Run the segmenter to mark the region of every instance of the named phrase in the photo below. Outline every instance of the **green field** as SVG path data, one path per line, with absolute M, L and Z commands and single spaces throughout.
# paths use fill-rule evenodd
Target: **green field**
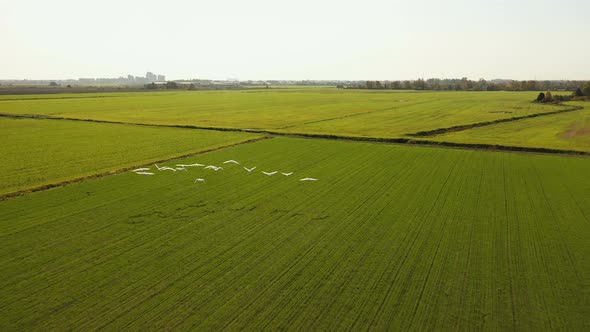
M 0 325 L 5 330 L 120 330 L 222 330 L 368 330 L 586 330 L 590 329 L 590 179 L 590 159 L 330 141 L 278 138 L 219 150 L 182 161 L 219 165 L 227 159 L 239 160 L 243 165 L 226 164 L 219 173 L 198 168 L 185 172 L 159 172 L 150 178 L 126 173 L 36 193 L 0 202 L 0 235 L 3 244 L 0 253 Z M 264 176 L 261 171 L 295 172 L 290 176 Z M 241 166 L 258 166 L 257 170 L 248 174 Z M 316 177 L 317 182 L 299 182 L 301 177 Z M 193 183 L 196 176 L 207 180 L 203 183 Z
M 122 168 L 140 165 L 155 161 L 215 148 L 252 139 L 261 136 L 233 132 L 203 131 L 172 128 L 50 120 L 14 119 L 0 118 L 0 154 L 3 158 L 3 166 L 0 175 L 0 194 L 3 194 Z
M 290 89 L 0 96 L 0 113 L 44 115 L 122 123 L 0 117 L 0 135 L 3 170 L 0 174 L 0 331 L 59 330 L 389 330 L 527 330 L 590 331 L 590 157 L 562 156 L 288 137 L 240 132 L 169 127 L 173 125 L 267 130 L 271 132 L 382 138 L 406 138 L 456 143 L 536 147 L 590 152 L 590 114 L 584 102 L 558 106 L 531 103 L 535 92 L 434 92 L 346 90 L 323 88 L 294 88 Z M 587 109 L 495 124 L 428 137 L 406 136 L 412 133 L 566 109 L 576 104 Z M 150 165 L 159 159 L 161 167 L 197 163 L 224 167 L 218 171 L 192 166 L 186 171 L 158 171 Z M 143 176 L 124 169 L 149 164 L 154 175 Z M 42 187 L 57 187 L 10 198 L 8 194 Z M 223 162 L 237 159 L 241 165 Z M 299 181 L 310 176 L 318 181 Z M 243 168 L 257 166 L 251 173 Z
M 123 122 L 250 129 L 262 129 L 285 132 L 380 137 L 399 137 L 420 131 L 553 111 L 560 107 L 529 103 L 537 96 L 534 92 L 428 92 L 345 90 L 317 88 L 313 89 L 292 89 L 229 91 L 189 91 L 146 93 L 100 94 L 94 99 L 91 94 L 86 94 L 81 98 L 65 98 L 26 100 L 5 100 L 0 102 L 0 113 L 25 114 L 39 114 L 63 117 Z
M 454 132 L 427 138 L 430 140 L 462 143 L 493 144 L 512 146 L 542 148 L 583 151 L 590 152 L 590 110 L 586 107 L 585 109 L 573 112 L 545 116 L 475 128 L 463 131 Z M 589 103 L 581 102 L 572 102 L 567 104 L 585 106 Z

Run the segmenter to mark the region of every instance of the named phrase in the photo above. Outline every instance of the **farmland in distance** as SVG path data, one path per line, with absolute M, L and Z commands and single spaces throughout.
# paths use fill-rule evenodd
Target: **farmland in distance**
M 149 178 L 126 173 L 27 195 L 0 202 L 1 271 L 0 324 L 6 330 L 73 329 L 163 329 L 240 330 L 283 329 L 474 330 L 589 330 L 590 294 L 590 181 L 587 175 L 590 159 L 316 140 L 277 138 L 241 145 L 182 160 L 216 165 L 233 158 L 243 165 L 226 164 L 220 172 L 198 168 L 183 172 L 161 172 Z M 293 172 L 291 176 L 260 174 L 259 170 Z M 259 166 L 257 171 L 248 174 L 241 166 Z M 297 181 L 306 176 L 318 178 L 316 182 Z M 205 178 L 205 183 L 193 183 L 196 177 Z
M 225 91 L 191 91 L 148 93 L 125 93 L 121 95 L 98 94 L 94 99 L 91 94 L 86 94 L 81 98 L 65 98 L 0 101 L 0 113 L 44 115 L 59 117 L 134 123 L 169 125 L 186 125 L 206 127 L 269 130 L 280 132 L 341 135 L 346 136 L 395 138 L 421 131 L 547 112 L 552 112 L 566 107 L 530 103 L 537 95 L 533 92 L 430 92 L 342 90 L 318 88 L 314 89 L 284 89 Z

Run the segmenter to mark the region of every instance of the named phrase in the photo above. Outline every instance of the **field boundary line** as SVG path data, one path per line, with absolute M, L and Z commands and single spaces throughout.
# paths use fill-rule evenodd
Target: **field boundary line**
M 254 143 L 262 140 L 273 139 L 269 136 L 262 136 L 235 143 L 203 150 L 186 154 L 178 155 L 163 159 L 153 160 L 149 162 L 142 162 L 142 164 L 138 164 L 109 171 L 78 177 L 66 180 L 30 188 L 2 194 L 0 194 L 0 201 L 30 193 L 52 189 L 53 188 L 66 186 L 72 184 L 113 175 L 119 174 L 130 171 L 136 168 L 151 165 L 155 163 L 161 163 L 183 158 L 195 156 L 211 152 L 233 147 L 244 144 Z
M 455 126 L 425 131 L 420 131 L 415 133 L 405 134 L 406 136 L 419 137 L 430 137 L 448 133 L 453 132 L 463 131 L 481 127 L 503 123 L 512 122 L 537 117 L 553 115 L 563 113 L 571 112 L 584 109 L 583 106 L 559 105 L 552 105 L 555 106 L 569 106 L 569 108 L 549 112 L 541 113 L 535 113 L 522 116 L 513 117 L 475 123 L 463 125 L 459 125 Z
M 390 144 L 400 144 L 418 146 L 426 146 L 438 148 L 452 148 L 473 150 L 526 153 L 558 155 L 566 155 L 582 157 L 586 157 L 590 156 L 590 151 L 569 150 L 550 148 L 516 146 L 496 144 L 472 143 L 462 143 L 446 141 L 435 141 L 402 137 L 394 137 L 390 138 L 382 137 L 371 137 L 349 136 L 330 134 L 319 134 L 307 133 L 285 132 L 273 130 L 261 129 L 253 129 L 226 127 L 216 127 L 189 125 L 169 124 L 156 124 L 103 120 L 61 117 L 49 115 L 21 114 L 0 113 L 0 118 L 27 119 L 76 121 L 109 124 L 155 127 L 173 128 L 247 133 L 296 138 L 321 139 L 347 141 Z M 574 108 L 545 113 L 536 113 L 525 117 L 528 118 L 577 111 L 585 108 L 581 106 L 571 106 Z M 524 117 L 496 120 L 492 123 L 483 124 L 479 127 L 498 123 L 515 121 L 525 119 Z M 2 197 L 0 194 L 0 201 Z M 469 129 L 474 127 L 464 129 Z
M 54 95 L 69 95 L 76 94 L 83 95 L 107 93 L 117 94 L 128 93 L 141 93 L 143 92 L 148 93 L 171 92 L 170 90 L 151 90 L 140 88 L 74 88 L 50 88 L 38 87 L 36 88 L 12 88 L 0 89 L 0 96 L 25 96 L 21 98 L 0 99 L 0 102 L 14 100 L 27 100 L 68 99 L 93 98 L 98 97 L 109 97 L 111 96 L 102 96 L 58 97 L 52 98 L 48 97 L 32 98 L 27 98 L 26 96 L 35 95 L 45 95 L 49 96 Z M 112 97 L 125 97 L 123 96 L 113 96 Z

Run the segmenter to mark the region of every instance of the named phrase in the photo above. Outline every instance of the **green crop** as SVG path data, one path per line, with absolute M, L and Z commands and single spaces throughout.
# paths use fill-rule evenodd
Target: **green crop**
M 198 163 L 224 166 L 219 172 L 196 167 L 184 172 L 159 171 L 153 176 L 142 176 L 130 172 L 0 201 L 0 275 L 0 325 L 5 330 L 145 330 L 282 330 L 588 330 L 590 307 L 590 179 L 587 175 L 590 159 L 539 155 L 281 138 L 245 144 L 170 163 Z M 265 175 L 260 171 L 293 172 L 292 176 Z M 317 177 L 317 182 L 300 182 L 303 177 Z M 231 158 L 242 164 L 222 164 Z M 243 167 L 258 167 L 249 174 Z
M 403 138 L 396 141 L 411 143 L 422 139 L 450 143 L 590 151 L 588 110 L 584 109 L 493 124 L 497 120 L 553 112 L 587 104 L 578 101 L 564 106 L 530 103 L 536 92 L 439 92 L 344 90 L 321 88 L 276 88 L 233 91 L 192 91 L 0 96 L 0 153 L 3 167 L 0 176 L 0 329 L 8 331 L 37 330 L 416 330 L 590 330 L 590 159 L 585 158 L 317 139 L 322 138 Z M 129 169 L 148 164 L 150 174 L 137 174 Z M 316 135 L 315 139 L 284 137 L 288 133 Z M 235 131 L 256 128 L 260 134 Z M 444 134 L 425 136 L 433 130 Z
M 14 119 L 0 118 L 0 152 L 3 162 L 0 178 L 0 194 L 22 190 L 131 166 L 142 165 L 151 162 L 237 143 L 260 136 L 233 132 L 202 131 L 171 128 L 50 120 Z

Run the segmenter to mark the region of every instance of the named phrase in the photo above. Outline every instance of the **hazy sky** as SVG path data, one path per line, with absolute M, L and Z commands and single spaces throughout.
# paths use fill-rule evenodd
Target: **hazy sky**
M 191 1 L 132 1 L 0 0 L 0 78 L 56 79 L 86 77 L 116 77 L 130 74 L 143 76 L 147 70 L 166 75 L 170 79 L 190 78 L 287 79 L 406 79 L 437 77 L 540 79 L 590 79 L 590 0 L 523 0 L 501 1 L 458 0 L 434 1 L 359 0 L 353 1 L 293 0 Z

